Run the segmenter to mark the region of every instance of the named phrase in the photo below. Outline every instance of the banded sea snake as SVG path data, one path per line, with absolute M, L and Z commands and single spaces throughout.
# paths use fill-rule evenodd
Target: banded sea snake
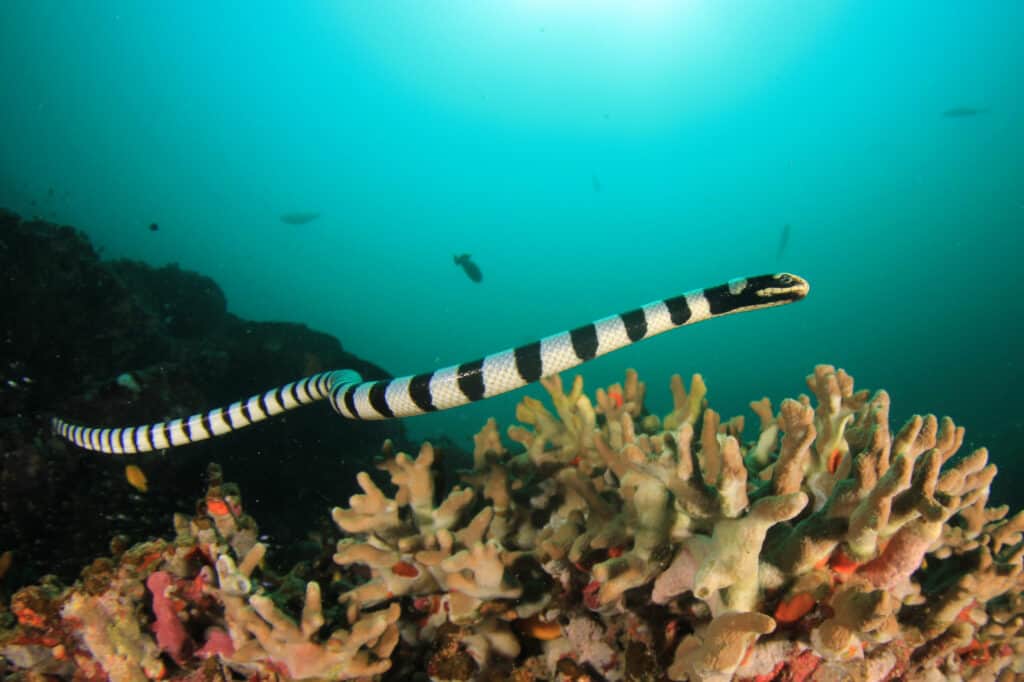
M 736 279 L 720 285 L 691 291 L 669 299 L 655 301 L 633 310 L 605 318 L 473 361 L 413 376 L 367 382 L 355 371 L 346 369 L 316 374 L 221 408 L 166 422 L 134 427 L 100 428 L 77 426 L 57 417 L 53 421 L 54 432 L 84 449 L 114 454 L 129 454 L 176 447 L 229 433 L 283 412 L 327 398 L 337 413 L 350 419 L 373 420 L 404 417 L 453 408 L 515 390 L 550 375 L 565 371 L 595 358 L 669 330 L 726 315 L 782 305 L 801 300 L 809 291 L 809 284 L 799 276 L 783 273 Z

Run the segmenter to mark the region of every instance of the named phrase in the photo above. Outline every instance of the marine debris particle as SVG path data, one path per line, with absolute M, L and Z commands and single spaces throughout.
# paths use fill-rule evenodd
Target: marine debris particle
M 237 489 L 211 465 L 208 488 L 194 514 L 174 516 L 175 541 L 152 540 L 95 563 L 75 586 L 33 585 L 14 594 L 9 611 L 19 623 L 0 630 L 6 672 L 51 673 L 71 661 L 98 679 L 198 679 L 214 659 L 223 675 L 344 680 L 407 675 L 412 661 L 424 661 L 429 679 L 578 679 L 600 670 L 603 679 L 742 680 L 1010 680 L 1024 665 L 1024 513 L 986 505 L 995 470 L 984 447 L 958 457 L 965 433 L 948 418 L 913 416 L 900 429 L 891 423 L 889 394 L 859 390 L 845 371 L 821 364 L 807 378 L 808 394 L 773 406 L 767 397 L 749 404 L 758 421 L 755 439 L 745 441 L 743 416 L 725 420 L 709 406 L 702 376 L 671 377 L 672 410 L 659 416 L 645 410 L 646 385 L 630 370 L 624 381 L 585 395 L 581 376 L 565 387 L 558 374 L 541 380 L 552 404 L 524 396 L 506 432 L 491 418 L 474 438 L 472 467 L 450 491 L 437 488 L 435 450 L 426 443 L 412 456 L 385 444 L 382 468 L 391 486 L 363 472 L 356 477 L 362 492 L 330 513 L 343 538 L 322 548 L 333 561 L 280 580 L 264 568 L 267 551 Z M 340 596 L 341 609 L 322 607 L 333 573 Z
M 154 232 L 159 230 L 159 225 L 155 222 L 153 222 L 149 224 L 149 231 Z
M 279 217 L 280 221 L 286 224 L 295 225 L 300 225 L 309 223 L 319 218 L 321 214 L 317 212 L 293 212 L 283 214 Z
M 777 253 L 777 260 L 781 260 L 788 245 L 791 233 L 791 226 L 787 222 L 782 229 L 780 235 Z
M 472 281 L 477 283 L 481 282 L 483 277 L 480 269 L 471 259 L 471 254 L 463 254 L 461 255 L 454 256 L 454 262 L 457 266 L 461 266 L 466 274 Z
M 125 467 L 125 476 L 128 483 L 137 490 L 141 492 L 147 492 L 148 488 L 148 480 L 141 468 L 136 465 L 132 464 Z
M 126 389 L 131 392 L 136 394 L 141 392 L 142 388 L 133 374 L 126 372 L 121 374 L 116 378 L 115 383 L 119 386 Z
M 964 118 L 977 116 L 988 111 L 986 108 L 979 108 L 962 106 L 947 109 L 943 112 L 943 116 L 949 118 Z

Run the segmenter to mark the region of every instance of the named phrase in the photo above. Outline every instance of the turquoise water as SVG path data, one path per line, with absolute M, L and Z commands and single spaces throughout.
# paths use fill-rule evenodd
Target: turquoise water
M 81 227 L 107 255 L 201 270 L 221 283 L 233 313 L 254 319 L 299 321 L 338 336 L 346 348 L 400 375 L 466 361 L 656 299 L 746 275 L 787 269 L 811 280 L 812 295 L 799 305 L 721 320 L 665 335 L 598 360 L 582 369 L 590 389 L 620 379 L 626 366 L 639 369 L 655 411 L 667 410 L 669 375 L 704 373 L 713 406 L 727 415 L 745 412 L 747 400 L 797 395 L 816 362 L 843 366 L 865 387 L 890 390 L 897 423 L 913 412 L 950 414 L 1011 473 L 1024 448 L 1021 267 L 1024 213 L 1023 4 L 1011 2 L 931 3 L 696 1 L 363 3 L 359 2 L 217 3 L 23 1 L 0 3 L 0 206 Z M 517 394 L 407 423 L 414 437 L 448 433 L 463 442 L 492 414 L 509 423 Z M 485 278 L 473 284 L 451 258 L 470 252 Z M 278 216 L 301 210 L 322 214 L 307 225 L 284 224 Z M 952 108 L 974 108 L 974 115 L 946 116 Z M 779 255 L 781 234 L 789 223 L 789 242 Z

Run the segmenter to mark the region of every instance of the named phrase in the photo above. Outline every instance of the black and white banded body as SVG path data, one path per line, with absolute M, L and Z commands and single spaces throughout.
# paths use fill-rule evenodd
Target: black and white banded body
M 633 310 L 615 315 L 517 347 L 488 355 L 481 359 L 417 375 L 376 381 L 364 381 L 357 372 L 345 369 L 317 374 L 214 410 L 151 425 L 116 428 L 82 427 L 57 418 L 53 419 L 54 432 L 85 449 L 115 454 L 130 454 L 175 447 L 230 433 L 275 415 L 326 398 L 338 414 L 351 419 L 372 420 L 406 417 L 453 408 L 508 392 L 665 331 L 730 314 L 778 306 L 801 300 L 809 291 L 808 282 L 792 274 L 783 273 L 736 279 L 714 287 L 694 290 L 672 298 L 655 301 Z

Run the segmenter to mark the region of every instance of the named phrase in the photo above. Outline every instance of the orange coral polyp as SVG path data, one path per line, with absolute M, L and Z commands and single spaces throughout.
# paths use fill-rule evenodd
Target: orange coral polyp
M 828 564 L 833 572 L 845 575 L 852 574 L 859 567 L 860 563 L 851 558 L 841 547 L 837 547 L 829 559 Z
M 397 561 L 391 568 L 392 573 L 399 576 L 409 578 L 413 578 L 419 576 L 419 569 L 411 563 L 404 561 Z
M 987 644 L 982 644 L 976 637 L 966 646 L 956 650 L 956 654 L 962 658 L 966 664 L 975 666 L 987 663 L 991 660 L 991 654 Z
M 972 600 L 972 602 L 963 608 L 958 614 L 956 620 L 959 622 L 970 622 L 972 618 L 972 611 L 978 604 L 977 600 Z
M 230 510 L 228 505 L 222 498 L 206 498 L 206 508 L 208 513 L 213 516 L 224 516 L 229 514 Z
M 536 615 L 526 619 L 522 619 L 517 622 L 517 627 L 525 634 L 535 639 L 543 641 L 549 641 L 563 637 L 561 626 L 557 621 L 545 621 Z
M 14 612 L 17 620 L 20 624 L 30 628 L 41 629 L 45 628 L 46 622 L 44 617 L 29 608 L 23 609 L 15 609 Z
M 838 469 L 840 463 L 841 463 L 843 454 L 840 448 L 835 448 L 829 455 L 828 462 L 827 464 L 829 473 L 835 474 Z
M 774 613 L 775 620 L 781 623 L 791 623 L 799 620 L 814 608 L 816 602 L 812 594 L 808 592 L 800 592 L 779 603 Z

